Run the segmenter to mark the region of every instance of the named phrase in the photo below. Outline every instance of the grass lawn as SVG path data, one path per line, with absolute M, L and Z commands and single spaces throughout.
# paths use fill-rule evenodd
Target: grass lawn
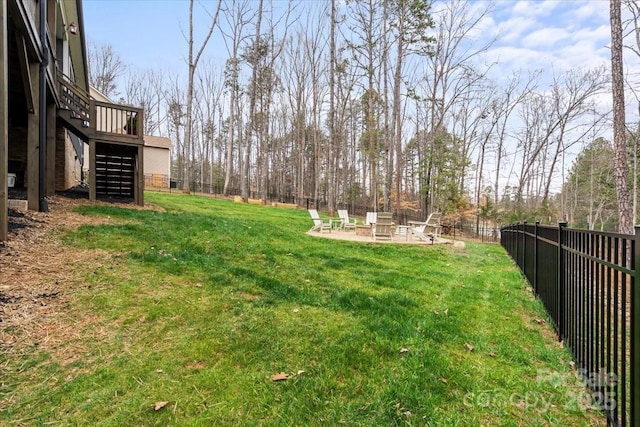
M 568 352 L 558 345 L 543 310 L 500 245 L 467 244 L 463 250 L 449 245 L 419 246 L 345 242 L 306 236 L 311 221 L 307 212 L 241 204 L 195 196 L 150 193 L 145 200 L 165 210 L 155 211 L 99 206 L 82 206 L 82 214 L 111 217 L 110 225 L 85 226 L 64 235 L 65 244 L 110 252 L 99 265 L 69 266 L 85 273 L 85 283 L 71 299 L 68 322 L 82 331 L 69 348 L 81 349 L 83 356 L 67 363 L 58 356 L 35 348 L 16 359 L 0 354 L 0 398 L 12 402 L 0 411 L 0 425 L 149 426 L 273 425 L 278 426 L 325 425 L 543 426 L 604 425 L 604 418 L 597 412 L 580 407 L 582 390 L 573 378 Z M 274 382 L 273 376 L 284 372 L 288 379 Z

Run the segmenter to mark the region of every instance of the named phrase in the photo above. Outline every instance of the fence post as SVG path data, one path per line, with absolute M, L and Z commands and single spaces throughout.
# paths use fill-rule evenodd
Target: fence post
M 563 341 L 565 333 L 566 310 L 565 301 L 565 295 L 566 291 L 564 281 L 564 273 L 563 250 L 562 248 L 563 244 L 563 230 L 567 225 L 566 221 L 558 222 L 558 259 L 557 282 L 558 287 L 557 292 L 559 321 L 558 322 L 558 335 L 559 341 Z
M 527 226 L 528 222 L 526 220 L 523 222 L 522 235 L 522 246 L 523 250 L 522 257 L 522 264 L 521 269 L 525 277 L 528 280 L 527 272 L 526 267 L 527 263 L 526 259 L 527 253 L 526 247 L 527 248 L 526 240 L 527 230 Z
M 520 228 L 519 226 L 519 222 L 517 222 L 514 226 L 514 252 L 513 256 L 517 266 L 520 267 L 519 262 L 519 255 L 518 257 L 519 250 L 518 252 L 519 246 L 519 242 L 520 240 L 518 234 Z
M 534 251 L 533 258 L 534 256 L 533 266 L 534 264 L 533 273 L 533 285 L 535 294 L 538 295 L 538 281 L 537 283 L 538 273 L 538 228 L 540 224 L 540 220 L 535 221 L 534 232 L 534 246 L 533 244 Z
M 631 398 L 630 405 L 630 421 L 632 426 L 636 427 L 640 426 L 640 347 L 639 343 L 640 339 L 640 293 L 637 288 L 640 280 L 636 280 L 638 276 L 638 270 L 640 267 L 640 226 L 636 225 L 633 243 L 633 274 L 631 277 L 631 354 L 630 388 Z

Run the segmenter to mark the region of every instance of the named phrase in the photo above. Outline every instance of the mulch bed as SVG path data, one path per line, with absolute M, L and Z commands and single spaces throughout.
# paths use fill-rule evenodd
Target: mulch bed
M 75 318 L 69 304 L 79 289 L 87 286 L 83 279 L 88 268 L 94 269 L 109 261 L 111 255 L 105 251 L 81 249 L 64 245 L 60 239 L 61 231 L 85 225 L 110 223 L 109 218 L 80 215 L 73 210 L 78 206 L 85 204 L 104 204 L 104 202 L 91 202 L 73 192 L 48 198 L 49 213 L 9 210 L 9 236 L 6 242 L 0 242 L 0 356 L 6 356 L 10 353 L 24 353 L 36 348 L 42 348 L 60 357 L 61 362 L 69 362 L 78 357 L 79 351 L 73 351 L 74 337 L 79 337 L 84 326 L 96 320 L 91 318 Z M 125 204 L 126 208 L 138 208 L 131 204 Z

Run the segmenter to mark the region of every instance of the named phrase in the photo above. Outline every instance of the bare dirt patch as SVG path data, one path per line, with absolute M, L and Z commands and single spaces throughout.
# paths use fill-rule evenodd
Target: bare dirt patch
M 73 210 L 80 205 L 105 203 L 56 195 L 48 199 L 49 213 L 9 211 L 9 239 L 5 242 L 0 242 L 0 353 L 24 352 L 37 347 L 49 351 L 63 363 L 73 361 L 83 350 L 75 347 L 85 326 L 98 321 L 93 316 L 73 314 L 70 304 L 78 290 L 87 286 L 83 279 L 87 271 L 109 262 L 111 254 L 98 250 L 89 250 L 68 246 L 61 242 L 61 231 L 85 225 L 95 225 L 115 222 L 111 218 L 82 215 Z M 126 208 L 137 208 L 131 204 L 125 204 Z

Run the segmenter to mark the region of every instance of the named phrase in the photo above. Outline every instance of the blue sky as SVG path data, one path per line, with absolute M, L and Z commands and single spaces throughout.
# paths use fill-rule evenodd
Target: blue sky
M 497 11 L 485 24 L 489 29 L 493 28 L 499 37 L 490 55 L 503 62 L 502 68 L 512 69 L 543 68 L 547 69 L 551 66 L 557 70 L 563 70 L 579 67 L 593 67 L 610 61 L 608 46 L 610 39 L 609 14 L 609 4 L 608 0 L 566 1 L 548 1 L 499 1 L 495 3 Z
M 124 63 L 136 69 L 157 67 L 178 72 L 181 67 L 186 69 L 186 60 L 187 45 L 181 30 L 188 30 L 188 2 L 181 0 L 84 0 L 83 5 L 87 41 L 102 45 L 111 44 Z
M 487 61 L 500 60 L 499 74 L 506 75 L 512 70 L 544 68 L 548 73 L 552 69 L 559 71 L 576 67 L 592 67 L 609 61 L 608 43 L 610 37 L 608 21 L 609 17 L 609 0 L 549 0 L 543 1 L 527 0 L 521 1 L 499 0 L 494 2 L 494 13 L 485 19 L 475 35 L 480 40 L 498 36 L 497 41 L 486 57 Z M 87 0 L 83 2 L 87 40 L 102 44 L 111 44 L 123 61 L 134 69 L 158 67 L 173 73 L 186 74 L 187 43 L 184 35 L 188 28 L 188 2 L 184 0 Z M 195 15 L 200 35 L 206 30 L 207 18 L 201 7 L 215 8 L 212 0 L 202 0 L 196 7 Z M 223 61 L 227 54 L 219 38 L 211 41 L 206 53 L 209 59 Z M 486 2 L 478 1 L 471 3 L 481 8 Z

